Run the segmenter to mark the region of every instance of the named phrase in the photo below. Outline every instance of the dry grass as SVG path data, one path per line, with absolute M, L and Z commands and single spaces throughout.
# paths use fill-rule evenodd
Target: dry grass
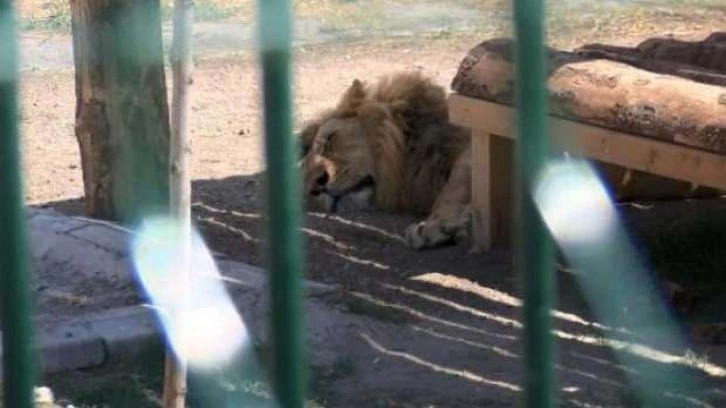
M 18 7 L 18 14 L 22 23 L 22 27 L 27 30 L 53 30 L 68 31 L 71 25 L 70 8 L 67 0 L 27 0 Z M 196 0 L 195 5 L 195 19 L 202 21 L 208 21 L 219 20 L 237 17 L 246 18 L 253 15 L 253 2 L 249 0 Z M 174 0 L 163 0 L 161 4 L 162 15 L 166 19 L 170 18 Z
M 640 40 L 643 34 L 661 35 L 667 33 L 678 35 L 687 35 L 698 32 L 723 30 L 722 20 L 726 15 L 726 2 L 719 0 L 693 0 L 682 2 L 674 0 L 658 1 L 649 0 L 633 1 L 609 1 L 581 0 L 571 1 L 557 0 L 549 4 L 547 17 L 548 39 L 555 46 L 567 48 L 580 45 L 587 42 L 600 42 L 600 38 L 615 38 L 627 43 L 629 38 Z

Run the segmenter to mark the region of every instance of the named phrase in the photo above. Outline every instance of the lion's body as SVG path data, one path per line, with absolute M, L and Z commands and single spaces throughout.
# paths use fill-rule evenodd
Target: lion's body
M 381 210 L 427 216 L 426 220 L 409 228 L 406 235 L 409 245 L 419 248 L 438 245 L 459 236 L 466 229 L 469 216 L 470 184 L 469 159 L 470 134 L 466 129 L 455 126 L 449 122 L 445 90 L 418 72 L 405 72 L 380 79 L 374 86 L 367 86 L 355 79 L 336 107 L 321 114 L 306 125 L 301 134 L 304 151 L 302 166 L 305 176 L 306 192 L 334 211 L 342 198 L 351 197 L 356 207 L 372 207 Z

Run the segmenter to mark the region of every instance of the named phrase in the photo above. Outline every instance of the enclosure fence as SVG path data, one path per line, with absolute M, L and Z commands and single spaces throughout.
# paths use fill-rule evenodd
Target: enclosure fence
M 303 407 L 305 384 L 301 290 L 302 240 L 299 231 L 301 216 L 299 182 L 295 167 L 298 149 L 292 137 L 291 90 L 291 8 L 288 0 L 259 0 L 260 46 L 264 95 L 264 124 L 267 167 L 268 255 L 271 281 L 270 292 L 273 305 L 274 370 L 274 389 L 283 407 Z M 545 136 L 544 59 L 542 49 L 543 25 L 542 0 L 514 0 L 517 43 L 517 74 L 519 109 L 518 126 L 521 143 L 517 143 L 518 195 L 517 204 L 520 216 L 519 266 L 525 279 L 525 300 L 524 304 L 527 406 L 550 406 L 553 400 L 550 308 L 552 301 L 551 251 L 547 232 L 536 210 L 530 194 L 532 181 L 544 162 L 547 145 Z M 31 299 L 27 261 L 28 256 L 21 176 L 18 122 L 18 58 L 16 27 L 12 0 L 0 0 L 0 96 L 0 231 L 0 282 L 2 309 L 4 407 L 31 408 L 36 363 L 32 349 Z
M 296 165 L 299 150 L 292 135 L 291 50 L 291 6 L 289 0 L 259 0 L 258 8 L 259 45 L 263 87 L 268 225 L 267 234 L 273 338 L 273 387 L 280 404 L 287 408 L 302 407 L 305 399 L 306 361 L 303 345 L 303 333 L 301 280 L 303 260 L 303 244 L 300 232 L 302 212 L 300 196 L 301 190 Z M 550 235 L 532 193 L 537 176 L 541 173 L 551 148 L 548 143 L 546 113 L 543 0 L 513 0 L 516 41 L 517 139 L 515 156 L 517 225 L 516 265 L 524 284 L 525 405 L 529 407 L 551 407 L 556 399 L 555 391 L 551 313 L 554 298 L 553 247 Z M 32 350 L 31 297 L 29 280 L 27 239 L 20 162 L 18 91 L 19 72 L 16 25 L 12 0 L 0 0 L 0 296 L 2 311 L 3 400 L 5 408 L 30 408 L 38 363 Z
M 9 0 L 0 0 L 0 87 L 0 299 L 3 357 L 3 391 L 4 407 L 31 408 L 32 404 L 33 383 L 35 378 L 35 363 L 31 345 L 32 334 L 31 317 L 31 298 L 29 281 L 24 202 L 22 191 L 18 119 L 18 55 L 13 8 L 13 2 Z

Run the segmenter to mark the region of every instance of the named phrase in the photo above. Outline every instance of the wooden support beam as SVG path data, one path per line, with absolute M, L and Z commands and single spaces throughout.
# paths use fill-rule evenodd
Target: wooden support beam
M 653 139 L 555 117 L 551 117 L 550 137 L 557 146 L 573 154 L 660 176 L 722 190 L 726 190 L 726 154 L 718 154 L 683 145 Z M 511 106 L 455 94 L 449 97 L 450 119 L 452 123 L 470 128 L 476 131 L 474 137 L 486 133 L 514 139 L 514 119 L 515 109 Z
M 513 144 L 512 140 L 475 130 L 472 142 L 472 211 L 473 229 L 472 252 L 478 252 L 487 250 L 494 246 L 505 246 L 511 243 L 513 190 L 511 188 L 513 180 Z

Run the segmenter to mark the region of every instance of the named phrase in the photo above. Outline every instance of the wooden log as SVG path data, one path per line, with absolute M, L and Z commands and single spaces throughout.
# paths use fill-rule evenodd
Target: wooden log
M 726 153 L 726 89 L 673 76 L 656 74 L 620 63 L 606 60 L 593 60 L 563 66 L 554 71 L 548 80 L 553 113 L 578 119 L 586 122 L 635 134 L 692 146 L 719 153 Z
M 160 0 L 142 0 L 131 2 L 124 0 L 95 1 L 87 0 L 70 0 L 76 85 L 76 119 L 75 132 L 80 148 L 83 172 L 86 210 L 89 216 L 133 223 L 143 214 L 153 211 L 169 212 L 169 142 L 170 132 L 162 46 Z
M 583 123 L 622 131 L 636 135 L 689 145 L 719 153 L 726 153 L 726 90 L 719 86 L 700 83 L 671 75 L 661 75 L 618 62 L 592 58 L 574 53 L 547 48 L 549 109 L 551 114 Z M 513 63 L 513 42 L 508 39 L 496 39 L 481 43 L 472 49 L 462 62 L 451 86 L 458 93 L 475 98 L 513 105 L 514 68 Z M 667 199 L 685 197 L 713 196 L 721 193 L 713 189 L 664 178 L 602 162 L 596 162 L 599 171 L 608 182 L 619 200 L 642 199 Z
M 644 41 L 635 47 L 623 47 L 597 43 L 585 45 L 573 51 L 580 56 L 590 58 L 606 59 L 621 62 L 653 72 L 668 74 L 716 85 L 726 86 L 726 33 L 714 33 L 701 41 L 682 41 L 670 38 L 652 38 Z
M 726 32 L 716 32 L 711 34 L 702 41 L 685 41 L 672 38 L 651 38 L 644 41 L 635 47 L 639 54 L 648 59 L 676 62 L 694 66 L 723 73 L 726 72 Z
M 513 84 L 515 75 L 513 62 L 514 56 L 514 44 L 512 40 L 507 38 L 498 38 L 482 42 L 471 49 L 461 62 L 457 72 L 452 81 L 451 88 L 462 95 L 509 104 L 513 103 Z M 554 68 L 569 63 L 573 63 L 586 60 L 586 58 L 573 53 L 559 51 L 546 47 L 546 59 L 549 68 L 547 73 L 549 77 Z
M 548 87 L 550 113 L 578 121 L 623 131 L 633 134 L 692 146 L 719 153 L 726 153 L 726 91 L 723 87 L 697 82 L 671 75 L 658 74 L 613 61 L 587 58 L 575 53 L 547 49 L 549 64 L 547 87 Z M 509 40 L 493 40 L 479 44 L 464 59 L 452 83 L 452 89 L 464 95 L 513 105 L 513 43 Z
M 669 74 L 688 79 L 713 85 L 726 86 L 726 74 L 706 69 L 699 68 L 688 64 L 657 59 L 650 59 L 633 50 L 628 49 L 626 50 L 614 49 L 610 46 L 605 46 L 597 47 L 593 45 L 586 48 L 575 50 L 580 55 L 588 58 L 599 59 L 606 59 L 620 62 L 656 73 Z

